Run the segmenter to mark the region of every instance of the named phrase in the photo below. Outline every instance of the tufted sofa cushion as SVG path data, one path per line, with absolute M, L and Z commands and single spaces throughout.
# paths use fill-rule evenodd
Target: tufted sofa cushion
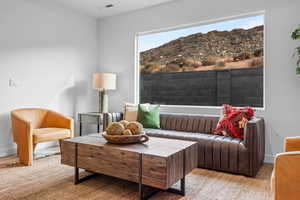
M 231 172 L 236 173 L 246 173 L 249 165 L 248 159 L 246 153 L 245 155 L 246 149 L 243 140 L 236 138 L 202 133 L 198 133 L 178 131 L 158 129 L 145 129 L 146 134 L 153 137 L 160 137 L 172 139 L 176 139 L 192 141 L 197 141 L 199 145 L 198 146 L 198 167 L 205 168 L 213 169 Z
M 191 132 L 204 133 L 211 134 L 216 126 L 219 120 L 219 117 L 213 116 L 201 115 L 181 114 L 165 114 L 165 113 L 160 115 L 161 130 L 162 129 L 169 130 L 173 130 L 187 132 Z

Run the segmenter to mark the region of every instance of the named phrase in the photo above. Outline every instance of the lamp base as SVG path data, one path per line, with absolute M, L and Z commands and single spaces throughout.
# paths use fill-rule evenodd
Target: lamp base
M 108 96 L 106 90 L 102 89 L 104 90 L 99 90 L 99 113 L 108 113 Z

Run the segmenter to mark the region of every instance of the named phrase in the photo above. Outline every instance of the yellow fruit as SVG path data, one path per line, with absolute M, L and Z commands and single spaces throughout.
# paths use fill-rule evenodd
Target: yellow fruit
M 130 123 L 126 120 L 123 120 L 118 123 L 124 124 L 123 125 L 126 129 L 126 126 Z
M 125 135 L 132 135 L 132 133 L 129 129 L 125 129 L 122 134 Z
M 106 133 L 112 135 L 122 135 L 122 133 L 125 129 L 124 125 L 118 122 L 112 122 L 111 125 L 110 123 L 106 129 Z
M 126 125 L 126 129 L 129 129 L 132 133 L 133 135 L 137 135 L 142 133 L 143 131 L 143 125 L 141 123 L 137 122 L 129 122 L 127 126 Z

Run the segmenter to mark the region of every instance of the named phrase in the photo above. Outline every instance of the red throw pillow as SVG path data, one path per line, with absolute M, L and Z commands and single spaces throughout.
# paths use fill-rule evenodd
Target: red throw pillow
M 220 119 L 214 132 L 214 134 L 220 135 L 231 136 L 231 137 L 243 139 L 244 135 L 243 136 L 245 126 L 248 120 L 249 120 L 253 117 L 254 113 L 254 109 L 250 108 L 251 107 L 237 108 L 233 107 L 229 105 L 223 105 L 223 112 L 224 116 Z
M 238 109 L 234 107 L 227 104 L 224 104 L 223 107 L 223 114 L 224 116 L 231 113 L 236 111 Z

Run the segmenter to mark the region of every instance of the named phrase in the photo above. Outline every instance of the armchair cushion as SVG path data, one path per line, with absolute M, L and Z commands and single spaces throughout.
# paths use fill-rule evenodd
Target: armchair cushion
M 48 141 L 57 140 L 66 138 L 71 137 L 71 131 L 70 129 L 58 128 L 39 128 L 37 129 L 33 129 L 33 143 L 35 144 Z
M 71 131 L 71 137 L 75 136 L 74 135 L 74 123 L 72 118 L 68 117 L 65 116 L 59 113 L 49 110 L 45 118 L 41 127 L 36 127 L 39 128 L 59 128 L 70 129 Z

